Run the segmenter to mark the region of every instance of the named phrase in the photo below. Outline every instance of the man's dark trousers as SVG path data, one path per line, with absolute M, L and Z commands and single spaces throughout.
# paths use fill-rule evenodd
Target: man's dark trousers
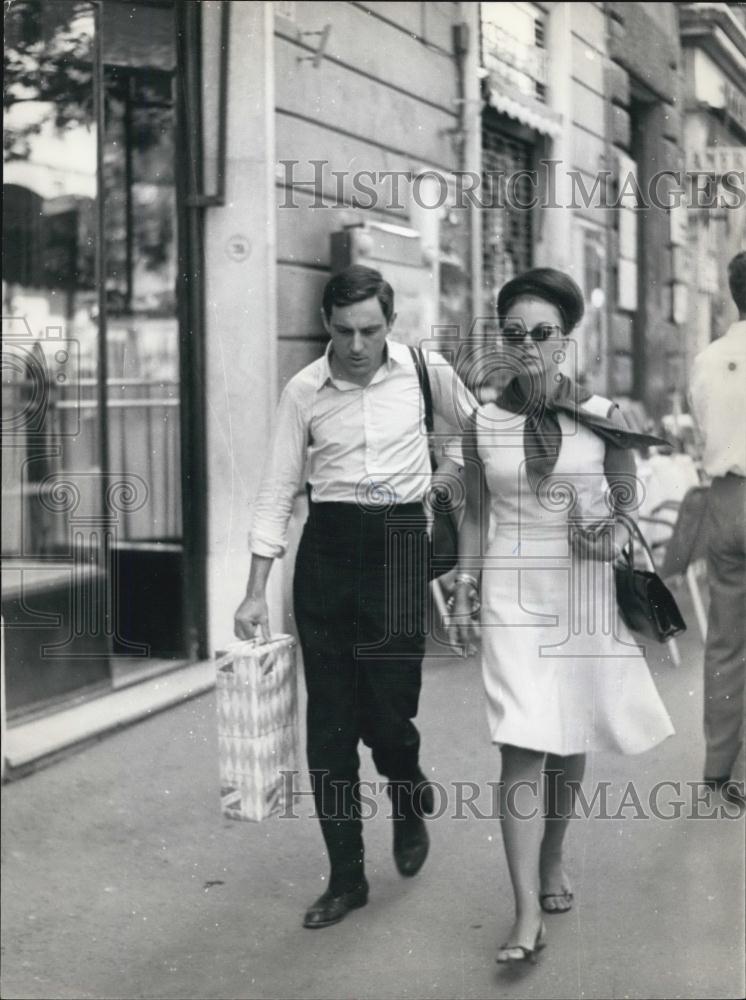
M 710 595 L 704 676 L 706 757 L 705 776 L 715 778 L 728 778 L 741 784 L 746 778 L 746 721 L 746 478 L 734 475 L 713 478 L 709 493 L 706 526 L 708 542 L 708 579 Z
M 307 755 L 317 811 L 330 860 L 330 887 L 336 894 L 354 886 L 363 878 L 363 843 L 358 796 L 359 768 L 358 743 L 361 738 L 371 749 L 375 766 L 402 795 L 403 818 L 413 806 L 410 791 L 422 777 L 418 763 L 420 739 L 413 720 L 417 712 L 425 641 L 424 616 L 427 588 L 427 524 L 421 503 L 370 507 L 353 504 L 309 502 L 309 515 L 299 547 L 294 578 L 295 615 L 303 654 L 307 692 Z

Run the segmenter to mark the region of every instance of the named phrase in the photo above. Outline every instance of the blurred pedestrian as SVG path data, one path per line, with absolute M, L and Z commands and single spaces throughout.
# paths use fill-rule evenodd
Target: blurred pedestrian
M 272 562 L 286 551 L 288 522 L 306 470 L 309 512 L 297 555 L 294 579 L 294 608 L 303 655 L 307 693 L 307 756 L 317 811 L 330 862 L 328 888 L 305 914 L 304 926 L 317 929 L 335 923 L 368 900 L 359 798 L 359 740 L 370 746 L 376 768 L 387 778 L 394 814 L 394 859 L 401 875 L 414 877 L 427 859 L 429 840 L 422 813 L 433 812 L 433 794 L 419 765 L 420 734 L 415 726 L 425 645 L 424 612 L 427 589 L 427 520 L 423 502 L 431 477 L 427 437 L 421 426 L 422 400 L 416 365 L 408 347 L 389 338 L 395 319 L 393 290 L 377 270 L 356 265 L 330 279 L 323 293 L 322 321 L 331 339 L 324 355 L 293 376 L 283 391 L 254 514 L 251 539 L 252 557 L 247 595 L 234 616 L 237 637 L 250 638 L 258 628 L 269 631 L 265 587 Z M 455 428 L 462 428 L 471 403 L 443 358 L 428 368 L 434 412 Z
M 505 284 L 498 295 L 499 339 L 495 348 L 515 375 L 495 401 L 479 407 L 465 444 L 467 504 L 460 534 L 455 612 L 462 644 L 481 637 L 483 676 L 492 741 L 500 746 L 502 758 L 502 833 L 515 900 L 515 922 L 496 958 L 499 963 L 531 960 L 546 941 L 542 913 L 567 913 L 573 905 L 573 890 L 563 859 L 564 839 L 589 750 L 635 754 L 651 748 L 674 732 L 643 656 L 629 656 L 633 640 L 615 613 L 613 562 L 627 538 L 627 530 L 610 515 L 608 474 L 627 490 L 626 509 L 634 510 L 634 446 L 659 440 L 631 432 L 614 402 L 585 390 L 558 369 L 569 352 L 570 334 L 584 314 L 582 292 L 569 276 L 548 267 L 525 272 Z M 490 510 L 495 526 L 487 548 L 483 547 Z M 481 624 L 472 625 L 472 607 L 481 600 Z
M 706 746 L 704 779 L 723 788 L 723 796 L 745 806 L 746 757 L 744 711 L 746 662 L 746 251 L 732 258 L 728 268 L 729 287 L 740 317 L 723 336 L 709 345 L 694 361 L 690 385 L 690 403 L 704 443 L 703 465 L 711 480 L 706 518 L 708 576 L 710 600 L 704 662 L 704 727 Z

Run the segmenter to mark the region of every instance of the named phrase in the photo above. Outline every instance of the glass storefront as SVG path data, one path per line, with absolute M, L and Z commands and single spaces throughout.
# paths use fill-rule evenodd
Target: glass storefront
M 72 0 L 18 0 L 6 12 L 3 274 L 3 615 L 5 628 L 8 711 L 21 712 L 75 695 L 103 690 L 195 656 L 194 636 L 185 629 L 185 546 L 183 433 L 182 348 L 188 322 L 176 301 L 184 239 L 178 219 L 182 199 L 177 156 L 177 13 L 173 3 Z

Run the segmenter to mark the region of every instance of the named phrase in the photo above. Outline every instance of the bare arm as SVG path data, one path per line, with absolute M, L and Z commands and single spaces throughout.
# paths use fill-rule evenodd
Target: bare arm
M 266 586 L 270 570 L 273 563 L 273 558 L 259 555 L 252 553 L 250 571 L 246 595 L 236 611 L 234 619 L 234 630 L 237 637 L 246 640 L 254 637 L 258 629 L 265 638 L 269 638 L 268 608 L 266 598 Z
M 246 594 L 234 615 L 234 633 L 240 639 L 251 639 L 258 632 L 269 639 L 268 608 L 266 598 L 266 585 L 274 559 L 284 556 L 287 545 L 287 527 L 301 479 L 305 461 L 308 430 L 302 406 L 295 387 L 291 382 L 282 393 L 272 436 L 268 449 L 260 487 L 254 506 L 254 514 L 251 535 L 251 562 Z
M 458 544 L 458 566 L 453 615 L 457 630 L 458 641 L 467 647 L 479 632 L 472 618 L 472 612 L 475 604 L 479 599 L 479 589 L 482 561 L 489 522 L 489 504 L 482 462 L 477 450 L 476 433 L 476 420 L 474 415 L 464 436 L 463 449 L 465 468 L 465 499 L 464 512 L 459 531 Z M 476 587 L 468 581 L 467 577 L 473 577 Z
M 618 557 L 629 539 L 629 530 L 620 514 L 636 520 L 639 494 L 634 453 L 629 449 L 619 448 L 607 443 L 604 464 L 604 474 L 607 482 L 610 511 L 610 517 L 614 516 L 613 523 L 595 525 L 584 530 L 573 527 L 572 538 L 574 549 L 585 558 L 601 561 L 612 561 Z M 629 425 L 619 407 L 614 405 L 608 415 L 608 419 L 622 429 L 629 430 Z
M 428 371 L 432 393 L 434 414 L 449 427 L 461 432 L 470 425 L 471 415 L 477 405 L 476 399 L 466 387 L 453 367 L 437 352 L 428 352 Z
M 607 455 L 604 469 L 614 510 L 637 521 L 640 494 L 635 455 L 631 449 L 621 449 L 607 446 Z M 615 525 L 614 540 L 616 546 L 619 551 L 629 540 L 629 528 L 618 520 Z M 624 430 L 630 427 L 621 409 L 615 404 L 607 418 Z

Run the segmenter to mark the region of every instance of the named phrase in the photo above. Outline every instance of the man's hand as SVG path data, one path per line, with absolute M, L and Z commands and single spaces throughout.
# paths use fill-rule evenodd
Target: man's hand
M 252 553 L 251 565 L 246 595 L 236 611 L 234 618 L 234 632 L 239 639 L 246 640 L 254 638 L 258 632 L 264 640 L 269 640 L 270 636 L 266 595 L 266 589 L 268 577 L 273 560 L 269 557 L 265 557 Z
M 258 632 L 263 639 L 268 640 L 270 636 L 269 628 L 267 600 L 264 594 L 258 597 L 248 594 L 239 606 L 234 617 L 234 632 L 239 639 L 246 640 L 254 638 Z

